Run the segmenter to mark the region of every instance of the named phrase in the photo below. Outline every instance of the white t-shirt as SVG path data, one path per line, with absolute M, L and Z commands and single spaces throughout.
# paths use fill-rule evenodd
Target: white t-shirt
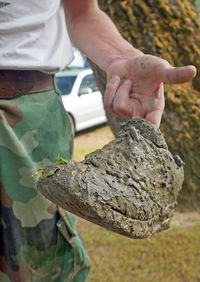
M 67 32 L 64 10 L 61 0 L 0 0 L 0 69 L 36 70 L 49 73 L 54 73 L 61 70 L 73 60 L 73 53 L 70 41 Z

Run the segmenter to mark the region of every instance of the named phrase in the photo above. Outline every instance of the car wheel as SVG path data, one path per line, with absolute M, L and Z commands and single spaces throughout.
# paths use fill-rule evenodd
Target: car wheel
M 75 123 L 73 118 L 71 114 L 68 113 L 68 116 L 71 126 L 72 135 L 75 136 Z

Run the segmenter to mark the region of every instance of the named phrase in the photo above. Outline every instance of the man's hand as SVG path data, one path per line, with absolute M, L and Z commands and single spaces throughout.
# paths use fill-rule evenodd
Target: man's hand
M 172 68 L 167 61 L 157 57 L 149 55 L 145 55 L 140 51 L 134 47 L 122 37 L 111 20 L 104 12 L 99 9 L 97 0 L 63 0 L 66 15 L 66 21 L 70 37 L 73 43 L 94 62 L 107 73 L 107 85 L 104 102 L 106 108 L 112 113 L 120 117 L 137 118 L 143 118 L 153 123 L 158 127 L 160 123 L 164 107 L 164 97 L 163 82 L 172 83 L 182 83 L 191 80 L 195 75 L 196 71 L 195 67 L 191 66 L 180 68 Z
M 137 118 L 144 118 L 159 127 L 164 107 L 164 93 L 163 82 L 174 84 L 184 83 L 192 79 L 196 75 L 196 70 L 194 66 L 177 67 L 177 68 L 172 67 L 168 62 L 160 58 L 154 56 L 140 54 L 131 59 L 120 59 L 112 63 L 107 70 L 107 85 L 104 98 L 104 103 L 107 110 L 112 113 L 120 117 Z

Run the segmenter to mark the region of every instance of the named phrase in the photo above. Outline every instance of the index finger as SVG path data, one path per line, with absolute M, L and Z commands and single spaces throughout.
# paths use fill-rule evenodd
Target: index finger
M 104 105 L 107 110 L 112 113 L 113 113 L 112 105 L 114 97 L 118 88 L 120 84 L 120 77 L 118 76 L 113 76 L 107 83 L 105 92 L 104 97 Z

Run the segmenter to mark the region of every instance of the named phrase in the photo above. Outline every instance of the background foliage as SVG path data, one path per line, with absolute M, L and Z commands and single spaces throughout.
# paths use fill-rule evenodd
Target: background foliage
M 174 154 L 179 154 L 185 163 L 185 179 L 179 199 L 179 203 L 182 208 L 193 209 L 198 209 L 200 205 L 200 108 L 200 25 L 199 16 L 196 7 L 186 0 L 99 0 L 100 6 L 112 19 L 121 33 L 132 45 L 146 53 L 159 56 L 167 60 L 174 66 L 180 66 L 194 64 L 197 68 L 198 72 L 196 77 L 192 82 L 179 85 L 165 85 L 165 90 L 166 104 L 161 125 L 161 130 L 164 135 L 170 150 Z M 105 74 L 93 64 L 92 65 L 98 85 L 103 94 L 105 90 Z M 122 120 L 107 113 L 109 125 L 115 134 L 119 131 Z M 200 5 L 200 0 L 194 3 Z

